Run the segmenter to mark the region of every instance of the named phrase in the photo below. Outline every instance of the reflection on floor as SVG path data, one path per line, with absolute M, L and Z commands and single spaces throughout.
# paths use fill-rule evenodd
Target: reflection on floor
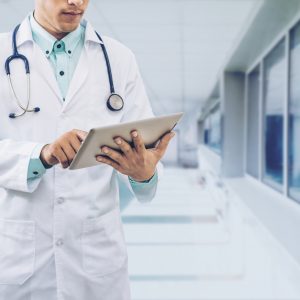
M 212 299 L 247 299 L 251 300 L 292 299 L 300 299 L 300 268 L 286 252 L 234 194 L 234 193 L 208 173 L 202 174 L 195 170 L 188 170 L 174 168 L 166 170 L 156 197 L 150 204 L 140 204 L 135 200 L 129 203 L 123 210 L 122 215 L 129 256 L 129 271 L 131 282 L 132 300 L 177 300 Z

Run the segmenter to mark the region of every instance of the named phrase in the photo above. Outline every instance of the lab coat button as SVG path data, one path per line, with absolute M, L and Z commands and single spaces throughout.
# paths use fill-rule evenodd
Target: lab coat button
M 65 201 L 65 199 L 61 197 L 60 196 L 57 200 L 57 204 L 63 204 Z
M 56 246 L 59 247 L 61 247 L 64 243 L 62 239 L 58 239 L 56 242 Z

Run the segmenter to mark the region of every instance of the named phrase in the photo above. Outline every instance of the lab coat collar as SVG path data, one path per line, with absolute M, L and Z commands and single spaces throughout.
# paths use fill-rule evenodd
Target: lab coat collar
M 33 44 L 33 39 L 31 27 L 29 18 L 30 16 L 30 14 L 28 14 L 21 24 L 17 35 L 17 46 L 19 47 L 23 45 L 23 44 L 27 42 L 32 42 Z
M 26 16 L 26 17 L 21 24 L 19 30 L 17 37 L 17 43 L 18 47 L 27 42 L 32 42 L 33 44 L 33 39 L 31 27 L 29 18 L 31 13 Z M 101 42 L 96 34 L 94 29 L 90 23 L 84 19 L 83 19 L 81 23 L 86 29 L 85 30 L 85 43 L 88 42 L 92 42 L 100 44 L 104 44 Z
M 104 43 L 100 41 L 96 33 L 94 28 L 92 27 L 91 23 L 85 20 L 85 19 L 83 20 L 82 20 L 81 24 L 86 28 L 85 33 L 85 43 L 88 42 L 93 42 L 98 44 L 102 44 Z
M 78 65 L 71 80 L 68 92 L 64 103 L 61 98 L 61 94 L 56 79 L 49 63 L 41 49 L 38 47 L 33 47 L 33 54 L 34 59 L 40 63 L 36 64 L 36 69 L 39 74 L 44 77 L 47 82 L 49 86 L 54 92 L 60 101 L 63 106 L 62 108 L 64 111 L 71 101 L 70 101 L 85 81 L 87 77 L 89 69 L 89 64 L 86 63 L 89 58 L 87 54 L 87 48 L 89 47 L 84 47 L 83 52 L 79 60 Z M 33 40 L 29 17 L 29 14 L 21 24 L 17 38 L 17 43 L 18 47 L 25 43 L 29 41 L 34 45 Z M 85 44 L 92 43 L 102 44 L 90 23 L 84 20 L 82 23 L 86 28 L 85 31 Z

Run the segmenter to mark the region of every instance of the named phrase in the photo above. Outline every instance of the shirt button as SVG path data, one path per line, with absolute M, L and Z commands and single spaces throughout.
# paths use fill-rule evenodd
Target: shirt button
M 34 175 L 38 175 L 39 173 L 36 171 L 33 172 Z
M 46 54 L 48 55 L 50 53 L 47 49 Z
M 57 47 L 58 48 L 60 49 L 61 48 L 61 44 L 58 44 Z
M 64 75 L 64 71 L 60 71 L 59 75 L 60 74 L 62 77 Z
M 57 200 L 57 204 L 63 204 L 65 201 L 65 199 L 61 197 L 60 196 Z
M 68 53 L 71 54 L 72 53 L 71 50 L 68 50 Z
M 61 247 L 64 243 L 62 239 L 58 239 L 56 242 L 56 246 L 59 247 Z

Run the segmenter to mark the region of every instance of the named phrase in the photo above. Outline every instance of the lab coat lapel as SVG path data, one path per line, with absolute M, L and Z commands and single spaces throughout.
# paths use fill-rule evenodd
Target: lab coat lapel
M 44 54 L 38 46 L 34 43 L 33 52 L 34 65 L 37 72 L 41 77 L 43 77 L 46 82 L 51 89 L 55 94 L 60 102 L 61 103 L 63 103 L 62 96 L 52 67 L 50 63 L 47 59 Z
M 81 55 L 70 84 L 65 101 L 63 109 L 65 109 L 69 104 L 69 103 L 73 101 L 74 97 L 79 90 L 81 89 L 87 78 L 89 69 L 89 64 L 87 52 L 86 47 L 83 47 Z
M 26 17 L 21 24 L 19 30 L 17 37 L 17 46 L 18 44 L 21 55 L 23 51 L 28 52 L 27 54 L 25 53 L 29 60 L 31 72 L 35 71 L 44 79 L 47 84 L 55 94 L 60 102 L 62 102 L 62 96 L 52 68 L 49 62 L 42 51 L 34 41 L 33 41 L 31 28 L 29 20 L 29 16 Z M 29 47 L 27 42 L 31 42 L 33 45 L 32 49 L 29 50 Z M 38 86 L 33 88 L 39 88 Z

